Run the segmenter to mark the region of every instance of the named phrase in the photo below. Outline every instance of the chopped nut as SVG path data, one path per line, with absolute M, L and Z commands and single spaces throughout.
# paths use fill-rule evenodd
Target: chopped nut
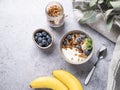
M 78 54 L 75 54 L 76 57 Z
M 83 54 L 85 53 L 80 53 L 82 54 L 79 54 L 79 57 L 87 58 L 87 55 Z

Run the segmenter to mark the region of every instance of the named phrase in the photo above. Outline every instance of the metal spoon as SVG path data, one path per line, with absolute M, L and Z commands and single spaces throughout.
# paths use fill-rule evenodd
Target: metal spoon
M 93 75 L 94 71 L 99 60 L 104 58 L 105 57 L 107 52 L 107 48 L 104 46 L 102 46 L 97 52 L 97 60 L 94 65 L 93 67 L 87 76 L 85 80 L 85 85 L 87 85 L 88 84 L 90 80 L 92 75 Z

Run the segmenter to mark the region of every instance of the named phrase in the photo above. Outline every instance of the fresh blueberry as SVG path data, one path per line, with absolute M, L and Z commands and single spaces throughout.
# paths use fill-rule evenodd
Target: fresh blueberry
M 34 36 L 34 37 L 37 42 L 38 37 L 36 36 Z
M 42 37 L 42 40 L 46 40 L 47 39 L 44 35 L 44 37 Z
M 42 46 L 43 44 L 44 46 L 48 43 L 47 42 L 46 40 L 42 40 L 41 44 L 42 42 Z
M 76 39 L 79 44 L 82 40 L 82 38 L 80 37 Z
M 48 34 L 46 37 L 47 39 L 51 38 Z
M 44 45 L 42 43 L 38 43 L 40 44 L 38 45 L 42 47 Z
M 42 38 L 40 36 L 38 39 L 39 44 L 40 43 L 42 42 Z
M 47 36 L 47 32 L 42 31 L 42 35 L 45 36 Z
M 89 55 L 91 51 L 90 51 L 86 49 L 84 52 L 87 56 Z
M 66 45 L 67 43 L 65 39 L 63 42 L 63 45 Z
M 42 33 L 36 33 L 35 36 L 40 37 L 42 37 Z
M 47 39 L 48 43 L 51 43 L 52 39 L 51 41 L 51 38 L 49 38 Z
M 80 35 L 81 38 L 83 39 L 87 37 L 85 34 Z
M 43 36 L 42 33 L 39 33 L 39 37 L 42 37 Z
M 36 33 L 35 36 L 38 36 L 39 34 L 40 33 Z
M 67 39 L 70 40 L 72 39 L 72 36 L 71 35 L 67 35 Z
M 80 50 L 82 50 L 81 44 L 80 46 L 79 44 L 77 48 Z

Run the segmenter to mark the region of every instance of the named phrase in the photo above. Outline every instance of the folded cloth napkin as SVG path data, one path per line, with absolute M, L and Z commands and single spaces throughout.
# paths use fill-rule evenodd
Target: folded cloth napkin
M 112 59 L 109 67 L 108 80 L 107 90 L 120 90 L 120 35 L 117 40 L 116 45 L 114 50 Z
M 88 25 L 95 30 L 110 40 L 115 43 L 116 43 L 115 49 L 114 50 L 112 59 L 110 63 L 108 75 L 107 90 L 120 90 L 120 84 L 119 86 L 120 82 L 120 27 L 116 25 L 115 24 L 110 32 L 107 31 L 106 24 L 101 13 L 98 13 L 95 18 L 97 19 L 93 22 L 91 24 L 90 22 L 86 23 Z M 89 0 L 73 0 L 73 11 L 76 19 L 79 23 L 80 20 L 83 16 L 83 12 L 78 9 L 74 8 L 77 6 L 82 5 L 82 3 L 87 2 L 89 2 Z

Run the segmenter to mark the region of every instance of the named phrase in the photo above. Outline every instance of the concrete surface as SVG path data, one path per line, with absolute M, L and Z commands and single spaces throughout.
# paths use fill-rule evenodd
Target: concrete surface
M 45 11 L 45 7 L 47 3 L 51 1 L 52 0 L 0 0 L 0 90 L 32 90 L 29 86 L 29 82 L 37 77 L 42 76 L 51 75 L 51 72 L 56 69 L 63 69 L 68 71 L 75 75 L 81 82 L 83 84 L 84 90 L 106 90 L 107 81 L 108 69 L 109 64 L 112 56 L 112 52 L 114 48 L 114 44 L 87 26 L 82 26 L 77 23 L 74 18 L 72 10 L 72 4 L 70 0 L 56 0 L 58 1 L 63 5 L 65 12 L 66 16 L 67 14 L 69 16 L 65 18 L 65 24 L 63 28 L 55 29 L 49 27 L 46 20 Z M 95 51 L 93 56 L 90 61 L 82 65 L 72 65 L 64 61 L 59 54 L 58 49 L 59 44 L 59 40 L 64 33 L 71 30 L 75 30 L 73 29 L 77 29 L 85 31 L 89 33 L 93 39 L 94 41 L 95 47 Z M 37 48 L 32 39 L 32 34 L 34 30 L 39 28 L 43 28 L 46 29 L 51 32 L 54 36 L 54 44 L 50 49 L 46 50 L 42 50 Z M 103 44 L 108 47 L 108 52 L 107 57 L 99 62 L 96 69 L 90 82 L 87 87 L 84 85 L 84 81 L 86 76 L 90 70 L 93 64 L 96 60 L 96 55 L 95 55 L 98 48 L 100 48 Z

